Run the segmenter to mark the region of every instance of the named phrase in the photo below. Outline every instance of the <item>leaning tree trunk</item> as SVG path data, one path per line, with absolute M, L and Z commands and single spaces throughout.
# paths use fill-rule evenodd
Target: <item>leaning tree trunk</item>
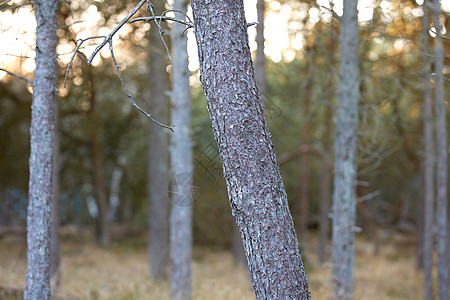
M 241 233 L 255 291 L 256 299 L 310 299 L 306 277 L 299 251 L 297 238 L 288 206 L 287 198 L 275 152 L 267 126 L 257 88 L 248 42 L 247 27 L 242 0 L 218 0 L 214 1 L 192 0 L 192 4 L 201 73 L 200 77 L 205 93 L 215 139 L 218 145 L 228 192 L 231 209 Z
M 167 191 L 168 193 L 169 175 L 169 155 L 168 150 L 169 138 L 166 130 L 161 130 L 160 126 L 150 122 L 148 132 L 148 199 L 149 203 L 148 224 L 149 243 L 148 248 L 149 268 L 152 278 L 157 279 L 163 279 L 167 278 L 167 272 L 169 248 L 169 205 Z M 161 40 L 159 30 L 156 24 L 152 23 L 149 38 L 150 42 L 149 69 L 149 101 L 152 112 L 165 124 L 168 123 L 169 113 L 168 98 L 166 95 L 168 87 L 169 76 L 166 70 L 167 53 Z M 154 1 L 155 11 L 160 12 L 164 12 L 166 1 Z
M 50 242 L 51 208 L 53 152 L 54 128 L 54 111 L 55 105 L 57 64 L 56 57 L 56 45 L 57 41 L 56 30 L 56 21 L 58 1 L 50 0 L 35 0 L 36 30 L 36 56 L 35 60 L 36 66 L 33 85 L 32 118 L 30 132 L 31 137 L 30 141 L 29 182 L 29 193 L 27 217 L 27 242 L 28 246 L 27 257 L 26 285 L 24 299 L 50 299 Z
M 438 294 L 440 300 L 444 300 L 449 299 L 448 265 L 447 232 L 447 209 L 448 197 L 447 193 L 448 167 L 448 150 L 446 122 L 446 107 L 444 99 L 443 72 L 444 51 L 441 36 L 442 32 L 440 24 L 439 17 L 441 12 L 440 8 L 440 4 L 438 0 L 434 0 L 433 12 L 434 20 L 434 26 L 437 34 L 434 40 L 435 44 L 434 59 L 435 83 L 435 103 L 436 125 L 436 155 L 437 171 L 436 175 L 437 187 L 436 221 L 437 221 L 437 249 L 438 271 Z
M 423 118 L 424 134 L 423 138 L 424 152 L 424 213 L 423 248 L 424 287 L 424 299 L 429 300 L 433 299 L 432 279 L 433 234 L 434 186 L 434 151 L 433 128 L 433 119 L 432 108 L 431 89 L 429 81 L 430 78 L 431 68 L 428 56 L 429 50 L 428 44 L 429 40 L 428 29 L 429 31 L 429 9 L 425 2 L 423 6 L 424 14 L 422 20 L 422 37 L 424 56 L 423 55 L 424 65 L 424 87 Z
M 357 13 L 357 0 L 344 0 L 344 12 L 341 20 L 339 41 L 340 57 L 340 80 L 338 90 L 338 99 L 335 141 L 335 173 L 333 197 L 333 218 L 332 259 L 333 263 L 332 272 L 335 296 L 338 299 L 353 299 L 354 234 L 354 230 L 356 214 L 356 154 L 358 122 L 359 81 L 358 54 L 359 35 Z
M 171 183 L 171 199 L 172 205 L 170 215 L 170 250 L 171 270 L 170 287 L 172 299 L 177 300 L 191 299 L 191 274 L 192 240 L 192 220 L 193 202 L 191 190 L 193 183 L 193 171 L 191 129 L 191 103 L 189 83 L 189 77 L 187 47 L 187 36 L 181 32 L 185 29 L 182 25 L 174 23 L 170 33 L 172 45 L 172 54 L 173 58 L 172 71 L 171 112 L 171 123 L 176 126 L 170 137 L 170 161 L 172 178 Z M 173 9 L 183 12 L 187 10 L 187 0 L 174 0 Z

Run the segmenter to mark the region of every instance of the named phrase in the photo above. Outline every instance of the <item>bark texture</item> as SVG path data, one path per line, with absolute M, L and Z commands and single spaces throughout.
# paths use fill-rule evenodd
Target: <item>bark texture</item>
M 36 66 L 33 85 L 32 116 L 30 132 L 31 136 L 30 143 L 30 157 L 29 164 L 30 168 L 29 191 L 27 218 L 27 242 L 28 246 L 27 259 L 26 285 L 24 299 L 29 300 L 40 299 L 44 300 L 50 298 L 50 242 L 52 179 L 55 99 L 56 91 L 56 45 L 57 41 L 56 30 L 56 21 L 58 1 L 50 0 L 42 1 L 34 0 L 37 26 L 36 31 L 36 56 L 35 60 Z
M 240 230 L 250 270 L 253 285 L 257 299 L 310 299 L 306 277 L 299 251 L 297 238 L 288 206 L 287 197 L 279 169 L 275 152 L 267 126 L 258 92 L 248 43 L 247 28 L 242 0 L 218 0 L 214 1 L 192 0 L 192 5 L 198 49 L 202 84 L 205 93 L 215 139 L 218 145 L 228 192 L 231 209 Z
M 436 172 L 437 194 L 436 212 L 437 232 L 437 250 L 438 272 L 438 295 L 440 300 L 449 299 L 449 284 L 447 242 L 447 225 L 448 219 L 447 215 L 448 197 L 447 191 L 448 177 L 448 143 L 446 123 L 446 107 L 444 99 L 443 71 L 444 51 L 441 35 L 437 35 L 434 40 L 435 44 L 434 59 L 435 87 L 435 103 L 436 125 L 436 158 L 437 168 Z M 433 10 L 434 24 L 437 33 L 441 34 L 442 30 L 440 25 L 439 18 L 441 12 L 439 0 L 434 0 Z
M 152 122 L 149 122 L 148 145 L 148 190 L 149 212 L 148 216 L 149 236 L 149 244 L 148 248 L 149 266 L 151 276 L 155 279 L 163 279 L 167 278 L 167 271 L 169 251 L 169 203 L 167 195 L 169 180 L 169 151 L 168 153 L 169 139 L 168 132 Z M 149 89 L 149 102 L 152 112 L 162 123 L 167 124 L 169 117 L 168 98 L 166 95 L 168 88 L 169 76 L 166 70 L 167 53 L 161 41 L 159 30 L 156 24 L 152 23 L 149 36 L 150 42 Z M 154 5 L 155 11 L 159 13 L 164 11 L 166 1 L 154 1 Z
M 333 196 L 333 221 L 332 244 L 332 259 L 333 263 L 332 272 L 335 296 L 338 299 L 353 299 L 354 234 L 356 211 L 356 153 L 358 126 L 359 79 L 358 56 L 359 34 L 357 14 L 357 0 L 344 0 L 344 11 L 341 19 L 339 40 L 340 58 L 340 66 L 338 94 L 338 103 L 336 115 L 335 151 L 335 174 Z
M 428 33 L 429 27 L 429 10 L 426 1 L 423 7 L 424 14 L 422 20 L 422 36 L 424 56 L 423 55 L 424 66 L 424 89 L 423 112 L 423 118 L 424 134 L 423 138 L 424 150 L 424 218 L 423 245 L 423 257 L 424 279 L 424 299 L 429 300 L 433 299 L 432 279 L 433 234 L 433 221 L 434 199 L 434 150 L 433 127 L 433 122 L 432 105 L 430 79 L 431 69 L 429 59 L 426 53 L 429 53 L 429 37 Z
M 191 107 L 187 47 L 187 36 L 183 34 L 184 26 L 174 23 L 170 34 L 172 46 L 172 81 L 171 104 L 171 123 L 177 125 L 170 137 L 170 157 L 172 182 L 171 189 L 171 198 L 172 204 L 170 216 L 170 250 L 171 270 L 170 287 L 172 299 L 177 300 L 191 299 L 191 271 L 192 249 L 192 222 L 193 200 L 191 191 L 193 183 L 193 170 L 191 128 Z M 175 0 L 173 6 L 175 10 L 186 12 L 187 8 L 187 0 Z

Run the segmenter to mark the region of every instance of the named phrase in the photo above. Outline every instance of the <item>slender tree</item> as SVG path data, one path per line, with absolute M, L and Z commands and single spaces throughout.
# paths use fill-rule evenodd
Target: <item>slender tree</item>
M 435 84 L 435 106 L 436 128 L 436 158 L 437 168 L 436 172 L 437 194 L 436 212 L 437 228 L 437 249 L 438 271 L 438 293 L 439 299 L 444 300 L 449 299 L 448 263 L 447 242 L 447 214 L 448 196 L 447 192 L 448 176 L 448 143 L 446 123 L 446 107 L 444 99 L 443 72 L 444 51 L 441 36 L 442 32 L 439 17 L 441 12 L 439 0 L 433 0 L 433 12 L 434 26 L 436 33 L 434 40 L 434 62 Z
M 168 132 L 151 122 L 149 123 L 148 146 L 148 189 L 149 211 L 148 217 L 149 231 L 149 240 L 148 253 L 151 276 L 155 279 L 160 279 L 167 278 L 167 271 L 169 251 L 169 204 L 167 195 L 169 180 L 169 154 L 168 150 L 169 142 Z M 155 23 L 152 23 L 150 30 L 149 79 L 149 101 L 152 112 L 164 123 L 168 123 L 169 115 L 167 92 L 168 88 L 169 76 L 166 70 L 167 53 L 161 40 L 159 29 Z M 155 11 L 160 12 L 164 11 L 166 1 L 153 1 Z
M 170 162 L 172 178 L 171 195 L 172 205 L 170 215 L 170 250 L 171 270 L 170 287 L 172 299 L 177 300 L 191 299 L 191 277 L 192 243 L 192 220 L 193 202 L 191 190 L 193 183 L 193 171 L 191 129 L 191 109 L 187 47 L 187 36 L 183 34 L 184 26 L 175 22 L 170 33 L 173 59 L 172 70 L 171 113 L 171 122 L 176 125 L 174 133 L 170 137 Z M 183 12 L 187 11 L 187 0 L 175 0 L 173 6 L 174 10 Z
M 341 19 L 339 40 L 340 60 L 338 95 L 338 103 L 336 115 L 335 151 L 335 172 L 333 198 L 332 258 L 333 263 L 332 272 L 335 295 L 337 299 L 352 299 L 353 295 L 354 236 L 354 230 L 356 214 L 356 193 L 355 189 L 356 177 L 356 153 L 358 125 L 359 78 L 358 57 L 359 33 L 357 13 L 357 0 L 344 0 L 344 11 Z
M 424 14 L 422 18 L 422 45 L 424 54 L 423 58 L 424 64 L 424 80 L 423 119 L 424 133 L 423 137 L 424 155 L 424 213 L 423 251 L 424 285 L 424 299 L 429 300 L 433 299 L 432 280 L 432 267 L 433 245 L 433 221 L 434 199 L 434 150 L 433 127 L 432 101 L 431 96 L 430 76 L 431 70 L 430 62 L 427 55 L 429 52 L 429 9 L 426 0 L 423 7 Z
M 56 60 L 57 26 L 56 22 L 58 1 L 52 0 L 35 0 L 36 30 L 36 68 L 34 73 L 31 129 L 29 171 L 29 192 L 27 218 L 27 242 L 28 246 L 27 259 L 26 285 L 24 299 L 28 300 L 43 299 L 50 299 L 50 238 L 52 190 L 54 127 L 54 113 L 55 105 L 57 64 Z
M 310 299 L 306 277 L 299 251 L 297 238 L 288 206 L 287 197 L 281 176 L 274 149 L 264 116 L 261 102 L 258 92 L 248 42 L 247 27 L 242 0 L 222 0 L 212 1 L 192 0 L 192 5 L 200 66 L 200 77 L 206 97 L 213 130 L 223 165 L 231 209 L 240 230 L 251 274 L 253 285 L 257 299 Z

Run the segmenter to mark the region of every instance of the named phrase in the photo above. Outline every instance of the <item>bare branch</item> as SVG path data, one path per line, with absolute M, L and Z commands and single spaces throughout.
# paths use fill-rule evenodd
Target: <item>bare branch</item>
M 153 17 L 141 17 L 130 20 L 129 23 L 133 23 L 139 21 L 145 21 L 146 23 L 151 21 L 153 20 L 162 22 L 166 21 L 170 21 L 179 23 L 184 25 L 188 27 L 186 28 L 193 28 L 193 23 L 192 23 L 171 17 L 165 16 L 157 16 Z
M 70 70 L 71 65 L 77 53 L 79 53 L 79 50 L 83 43 L 89 40 L 94 39 L 100 38 L 104 38 L 106 36 L 92 36 L 94 37 L 90 37 L 83 39 L 79 39 L 75 42 L 77 45 L 75 49 L 67 67 L 64 79 L 64 87 L 66 87 L 66 83 L 68 74 Z M 90 64 L 89 61 L 88 64 Z M 81 43 L 78 43 L 79 42 Z
M 120 68 L 120 67 L 117 62 L 113 51 L 113 47 L 112 40 L 109 40 L 109 47 L 111 54 L 111 56 L 115 65 L 118 76 L 123 88 L 125 91 L 129 99 L 133 106 L 146 116 L 152 121 L 158 125 L 162 126 L 162 127 L 170 129 L 173 133 L 173 129 L 174 125 L 170 126 L 162 123 L 154 119 L 151 114 L 148 113 L 141 108 L 134 100 L 131 94 L 128 90 L 121 75 Z
M 0 11 L 4 11 L 8 10 L 23 7 L 21 6 L 31 5 L 34 3 L 32 2 L 25 2 L 27 3 L 17 4 L 19 5 L 8 6 L 4 8 L 1 8 Z M 6 1 L 1 4 L 4 4 L 8 2 L 10 1 Z
M 63 29 L 73 26 L 73 25 L 85 22 L 86 21 L 77 21 L 70 24 L 61 26 L 58 26 L 58 29 Z
M 15 77 L 19 79 L 23 80 L 32 85 L 34 83 L 29 79 L 27 78 L 14 73 L 2 68 L 0 68 L 0 71 L 6 72 L 7 74 Z
M 10 2 L 12 0 L 7 0 L 2 2 L 1 1 L 0 6 L 2 6 Z
M 137 6 L 115 27 L 111 32 L 111 33 L 106 36 L 102 42 L 97 47 L 91 55 L 89 59 L 88 60 L 88 64 L 91 64 L 96 54 L 111 40 L 114 35 L 124 24 L 128 22 L 135 13 L 146 3 L 148 3 L 148 6 L 151 6 L 151 3 L 147 0 L 141 0 Z
M 370 200 L 376 197 L 381 194 L 380 191 L 377 190 L 368 194 L 357 198 L 357 201 L 358 203 Z

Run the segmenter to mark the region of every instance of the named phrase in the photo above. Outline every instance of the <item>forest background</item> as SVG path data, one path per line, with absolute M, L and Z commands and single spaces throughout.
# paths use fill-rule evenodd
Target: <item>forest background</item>
M 66 88 L 62 81 L 77 38 L 89 35 L 100 35 L 112 29 L 136 3 L 129 1 L 73 1 L 71 5 L 60 5 L 59 24 L 69 25 L 58 30 L 59 42 L 57 49 L 60 75 L 59 91 L 60 183 L 59 213 L 63 232 L 75 239 L 65 251 L 70 257 L 72 249 L 93 234 L 99 215 L 96 199 L 98 189 L 103 189 L 108 201 L 107 217 L 112 228 L 112 247 L 104 249 L 88 248 L 90 252 L 110 250 L 117 254 L 125 249 L 140 252 L 145 245 L 145 233 L 148 221 L 147 168 L 148 120 L 131 106 L 118 80 L 107 50 L 89 68 L 80 60 L 74 60 Z M 360 51 L 361 85 L 359 141 L 358 146 L 358 226 L 362 228 L 360 253 L 365 263 L 384 261 L 371 254 L 398 261 L 401 256 L 413 270 L 415 266 L 415 243 L 420 235 L 422 216 L 422 165 L 423 157 L 422 132 L 423 70 L 421 36 L 423 12 L 419 1 L 367 1 L 358 4 L 361 36 Z M 318 250 L 316 230 L 320 221 L 320 204 L 331 206 L 331 201 L 320 202 L 327 188 L 322 185 L 324 174 L 333 172 L 322 167 L 324 159 L 332 162 L 333 110 L 336 104 L 336 90 L 338 74 L 338 17 L 341 13 L 338 2 L 332 9 L 328 1 L 266 1 L 265 39 L 266 73 L 265 112 L 279 160 L 295 224 L 302 236 L 299 243 L 306 251 L 306 271 L 327 273 L 317 263 L 313 250 Z M 200 261 L 205 249 L 220 251 L 233 248 L 233 224 L 218 155 L 198 74 L 193 34 L 188 30 L 190 58 L 194 155 L 194 242 L 199 254 L 193 256 Z M 29 85 L 0 71 L 0 220 L 2 245 L 11 246 L 5 237 L 11 232 L 25 232 L 28 178 L 30 107 L 31 98 Z M 34 69 L 33 44 L 34 18 L 29 7 L 23 6 L 14 11 L 8 10 L 0 12 L 1 30 L 0 67 L 31 78 Z M 142 26 L 125 25 L 115 40 L 116 54 L 129 89 L 143 108 L 148 111 L 153 110 L 146 98 L 149 68 L 148 50 L 152 47 L 148 37 L 149 23 Z M 423 293 L 413 289 L 413 281 L 410 288 L 399 286 L 388 297 L 397 298 L 395 292 L 416 291 L 401 297 L 410 300 Z M 444 40 L 446 57 L 444 68 L 446 95 L 449 89 L 449 42 Z M 444 34 L 449 30 L 450 1 L 442 1 Z M 246 1 L 248 22 L 256 21 L 256 9 L 254 1 Z M 9 278 L 1 271 L 0 284 L 21 285 L 15 276 Z M 249 27 L 251 49 L 255 50 L 255 27 Z M 323 273 L 316 291 L 326 286 Z M 103 184 L 95 178 L 99 173 L 104 178 Z M 329 260 L 329 246 L 325 252 L 325 261 Z M 16 261 L 23 261 L 24 257 L 19 252 Z M 96 46 L 86 46 L 87 54 Z M 307 213 L 301 209 L 307 203 Z

